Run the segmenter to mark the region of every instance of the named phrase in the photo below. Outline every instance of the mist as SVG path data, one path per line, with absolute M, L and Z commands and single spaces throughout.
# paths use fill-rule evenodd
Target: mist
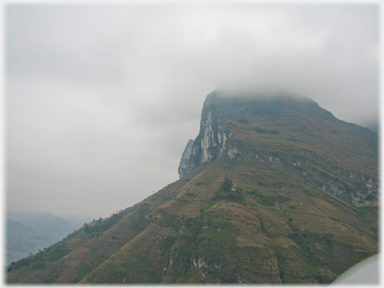
M 74 5 L 9 5 L 5 7 L 6 97 L 6 210 L 49 211 L 56 215 L 86 215 L 95 218 L 108 216 L 116 211 L 133 205 L 178 179 L 177 168 L 186 143 L 198 134 L 201 110 L 206 95 L 216 89 L 227 91 L 249 91 L 272 94 L 278 92 L 307 96 L 341 120 L 365 126 L 378 124 L 378 5 L 222 5 Z

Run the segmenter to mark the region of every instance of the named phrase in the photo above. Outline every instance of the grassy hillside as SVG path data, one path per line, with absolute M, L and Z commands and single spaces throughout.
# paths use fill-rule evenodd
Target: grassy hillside
M 249 160 L 235 161 L 228 158 L 221 158 L 209 166 L 203 167 L 145 200 L 137 209 L 123 216 L 121 221 L 105 231 L 99 232 L 94 236 L 83 229 L 72 238 L 59 244 L 50 251 L 45 251 L 31 257 L 31 264 L 14 268 L 8 275 L 8 282 L 45 283 L 70 283 L 74 282 L 109 283 L 304 283 L 328 283 L 352 265 L 377 252 L 377 223 L 365 220 L 370 217 L 376 219 L 377 208 L 369 207 L 358 208 L 312 185 L 294 172 L 285 169 L 281 165 L 261 162 L 256 164 Z M 227 176 L 233 183 L 232 192 L 242 195 L 241 200 L 219 199 L 215 197 Z M 45 265 L 36 265 L 40 257 Z M 27 273 L 34 277 L 26 278 Z

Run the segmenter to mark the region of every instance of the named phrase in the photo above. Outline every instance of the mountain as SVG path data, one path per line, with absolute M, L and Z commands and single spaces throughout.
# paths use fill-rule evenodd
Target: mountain
M 84 215 L 69 214 L 65 215 L 62 215 L 59 217 L 73 224 L 73 228 L 74 227 L 71 232 L 75 229 L 77 229 L 83 226 L 85 222 L 86 223 L 91 222 L 93 219 L 93 217 Z
M 68 232 L 65 236 L 71 232 L 76 228 L 80 228 L 84 223 L 92 221 L 93 217 L 79 214 L 69 214 L 57 216 L 49 212 L 38 212 L 14 210 L 7 210 L 7 216 L 8 218 L 18 222 L 27 226 L 33 221 L 38 218 L 43 216 L 45 214 L 48 218 L 52 218 L 52 215 L 67 221 L 74 227 L 73 229 L 68 231 Z M 43 220 L 46 221 L 48 220 Z
M 48 212 L 42 214 L 35 212 L 8 211 L 7 216 L 12 219 L 7 220 L 7 262 L 8 264 L 38 251 L 48 247 L 62 239 L 77 228 L 81 227 L 81 225 L 77 225 L 52 214 Z M 13 221 L 16 219 L 20 221 Z
M 378 161 L 377 134 L 366 128 L 339 120 L 309 98 L 284 95 L 265 97 L 257 95 L 228 95 L 224 92 L 216 91 L 208 95 L 203 105 L 199 135 L 188 142 L 178 169 L 180 178 L 136 205 L 112 216 L 89 223 L 46 250 L 19 261 L 8 268 L 7 283 L 330 283 L 350 267 L 378 252 Z
M 7 218 L 20 223 L 26 226 L 28 226 L 28 224 L 31 220 L 36 218 L 42 214 L 41 212 L 31 211 L 27 211 L 11 210 L 7 210 L 6 213 Z
M 366 126 L 367 128 L 374 132 L 379 134 L 379 129 L 380 131 L 379 124 L 377 123 L 376 123 Z
M 75 228 L 79 228 L 78 226 L 60 217 L 56 216 L 49 212 L 40 215 L 28 222 L 27 225 L 40 233 L 45 235 L 52 239 L 52 244 L 62 239 L 75 230 Z
M 9 264 L 22 258 L 27 256 L 31 253 L 35 253 L 53 243 L 51 239 L 46 236 L 39 233 L 31 228 L 24 225 L 18 222 L 8 219 L 7 222 L 7 256 L 6 263 Z

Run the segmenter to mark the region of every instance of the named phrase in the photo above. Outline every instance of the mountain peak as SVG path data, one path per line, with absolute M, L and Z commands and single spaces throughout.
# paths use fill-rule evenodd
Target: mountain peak
M 289 111 L 295 111 L 299 113 L 314 114 L 332 118 L 332 114 L 320 108 L 316 102 L 307 97 L 301 96 L 295 96 L 281 93 L 273 95 L 268 95 L 244 93 L 239 95 L 230 94 L 226 92 L 217 90 L 208 94 L 204 102 L 202 111 L 199 134 L 194 141 L 189 140 L 180 162 L 178 171 L 181 178 L 191 171 L 200 164 L 212 159 L 215 159 L 224 153 L 231 157 L 238 153 L 235 151 L 229 151 L 226 145 L 227 139 L 234 139 L 231 131 L 233 127 L 233 121 L 245 125 L 249 123 L 249 119 L 254 118 L 253 122 L 262 126 L 265 125 L 266 120 L 275 119 L 282 116 Z M 261 118 L 253 117 L 260 116 Z
M 377 180 L 373 180 L 366 175 L 377 175 L 375 168 L 378 160 L 365 164 L 356 171 L 356 163 L 352 164 L 350 159 L 354 159 L 358 163 L 365 160 L 361 156 L 361 151 L 377 159 L 377 135 L 365 128 L 339 120 L 308 97 L 281 93 L 273 95 L 252 94 L 246 93 L 239 95 L 230 94 L 222 91 L 212 91 L 205 99 L 202 111 L 199 134 L 194 141 L 189 140 L 180 162 L 178 171 L 181 178 L 203 163 L 211 161 L 223 156 L 236 160 L 245 159 L 263 161 L 272 161 L 277 158 L 284 165 L 294 165 L 294 159 L 298 159 L 316 171 L 327 170 L 331 170 L 327 177 L 315 177 L 310 170 L 299 172 L 304 174 L 319 187 L 336 195 L 358 206 L 377 205 Z M 335 184 L 334 179 L 340 176 L 337 171 L 343 171 L 346 183 L 340 184 Z M 334 155 L 333 160 L 325 159 L 322 155 L 325 151 Z M 359 179 L 359 183 L 347 183 L 354 178 Z M 350 165 L 342 166 L 338 163 L 344 163 L 347 158 Z M 351 192 L 350 186 L 357 188 L 359 192 Z M 368 142 L 360 140 L 365 137 Z M 364 146 L 358 145 L 365 142 Z M 360 175 L 355 177 L 349 175 Z

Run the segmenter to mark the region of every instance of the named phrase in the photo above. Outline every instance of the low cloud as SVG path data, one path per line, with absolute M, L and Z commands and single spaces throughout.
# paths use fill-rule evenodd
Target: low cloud
M 340 119 L 367 126 L 377 121 L 378 83 L 378 7 L 374 5 L 269 6 L 239 5 L 214 6 L 150 5 L 101 6 L 95 5 L 8 5 L 6 9 L 6 83 L 7 135 L 7 208 L 14 209 L 47 210 L 61 214 L 81 210 L 92 217 L 107 216 L 118 210 L 132 205 L 177 179 L 178 163 L 187 141 L 198 133 L 202 105 L 207 94 L 216 89 L 262 91 L 283 91 L 309 96 Z

